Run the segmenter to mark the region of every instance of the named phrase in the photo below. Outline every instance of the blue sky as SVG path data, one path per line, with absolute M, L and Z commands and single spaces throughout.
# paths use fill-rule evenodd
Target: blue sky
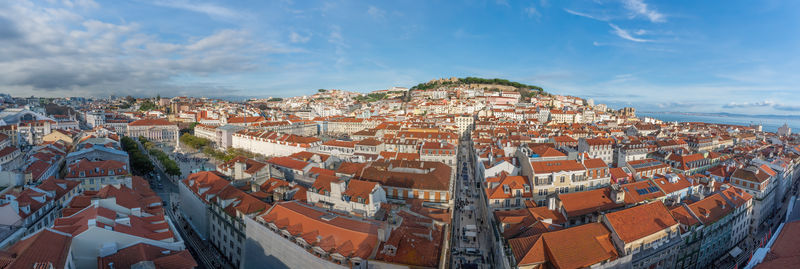
M 684 111 L 771 114 L 800 114 L 800 5 L 800 1 L 654 1 L 650 0 L 538 1 L 275 1 L 227 1 L 147 0 L 115 1 L 83 0 L 0 0 L 0 71 L 0 91 L 18 95 L 59 96 L 153 95 L 240 96 L 268 97 L 310 94 L 319 88 L 336 88 L 363 92 L 397 86 L 409 87 L 434 78 L 456 76 L 499 77 L 541 86 L 550 92 L 580 96 L 617 107 L 630 105 L 645 111 Z

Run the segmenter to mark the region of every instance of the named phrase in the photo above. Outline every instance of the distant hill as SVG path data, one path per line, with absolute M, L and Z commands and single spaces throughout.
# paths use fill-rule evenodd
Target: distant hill
M 483 88 L 489 90 L 515 90 L 521 93 L 522 96 L 527 97 L 543 94 L 546 94 L 540 86 L 529 85 L 504 79 L 496 78 L 491 79 L 471 77 L 459 78 L 451 77 L 453 78 L 432 80 L 427 82 L 421 83 L 411 88 L 410 91 L 419 90 L 425 90 L 436 89 L 440 87 L 445 87 L 468 86 L 476 88 Z

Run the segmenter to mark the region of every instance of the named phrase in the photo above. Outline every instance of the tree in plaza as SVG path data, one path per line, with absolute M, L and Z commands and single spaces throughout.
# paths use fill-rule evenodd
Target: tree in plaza
M 173 161 L 169 162 L 165 166 L 165 173 L 172 176 L 181 176 L 181 171 L 177 163 Z

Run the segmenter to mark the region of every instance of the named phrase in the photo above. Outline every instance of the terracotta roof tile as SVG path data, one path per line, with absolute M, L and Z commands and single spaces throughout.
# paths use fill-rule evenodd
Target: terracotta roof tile
M 677 223 L 661 200 L 647 204 L 645 204 L 619 211 L 609 213 L 605 215 L 609 223 L 623 242 L 629 243 L 666 229 L 677 224 Z
M 70 235 L 47 228 L 36 233 L 25 237 L 0 254 L 0 258 L 8 265 L 2 268 L 35 268 L 36 265 L 43 263 L 58 269 L 63 269 L 67 262 L 72 238 Z

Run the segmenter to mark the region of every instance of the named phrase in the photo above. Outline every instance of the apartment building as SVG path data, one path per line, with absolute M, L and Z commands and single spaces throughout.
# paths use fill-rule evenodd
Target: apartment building
M 483 183 L 487 199 L 489 204 L 488 206 L 494 210 L 509 210 L 524 207 L 526 201 L 530 201 L 533 197 L 530 182 L 525 176 L 509 176 L 504 173 L 497 177 L 490 177 Z
M 61 217 L 61 210 L 67 202 L 83 191 L 77 182 L 68 181 L 60 179 L 51 178 L 44 181 L 37 186 L 33 186 L 20 191 L 12 191 L 4 193 L 0 198 L 0 225 L 21 229 L 22 232 L 12 234 L 7 238 L 3 238 L 1 248 L 18 241 L 22 235 L 29 235 L 51 226 L 57 217 Z
M 627 162 L 624 166 L 633 172 L 634 178 L 638 179 L 645 178 L 651 178 L 657 175 L 665 175 L 671 171 L 671 167 L 657 160 L 648 158 L 649 159 L 644 159 Z
M 747 215 L 740 212 L 747 212 L 750 202 L 749 195 L 742 197 L 737 195 L 729 196 L 719 193 L 715 193 L 699 201 L 689 204 L 684 204 L 677 208 L 670 210 L 673 216 L 680 224 L 683 231 L 681 237 L 686 238 L 676 261 L 677 268 L 709 268 L 715 260 L 723 256 L 741 240 L 738 236 L 742 234 L 741 230 L 749 230 Z M 734 187 L 727 189 L 732 193 L 745 193 Z
M 407 198 L 418 199 L 431 202 L 449 204 L 453 198 L 452 193 L 455 181 L 455 174 L 450 166 L 440 162 L 411 161 L 397 160 L 390 160 L 388 161 L 377 161 L 369 163 L 365 166 L 361 172 L 355 175 L 356 179 L 375 182 L 379 183 L 385 190 L 388 199 L 399 199 L 403 200 Z
M 531 181 L 533 200 L 540 205 L 545 205 L 547 197 L 551 194 L 560 193 L 566 193 L 591 189 L 594 182 L 590 183 L 589 179 L 586 175 L 586 167 L 580 162 L 576 160 L 558 160 L 556 161 L 545 161 L 521 162 L 521 175 L 526 177 Z
M 448 165 L 455 168 L 457 164 L 457 147 L 452 144 L 441 142 L 424 142 L 420 148 L 420 160 L 425 161 L 436 162 L 440 162 Z
M 209 219 L 205 220 L 208 224 L 209 230 L 209 239 L 214 246 L 223 254 L 223 258 L 229 263 L 237 267 L 241 268 L 244 261 L 245 245 L 247 239 L 246 234 L 245 219 L 251 219 L 267 210 L 269 206 L 265 203 L 232 185 L 228 184 L 223 189 L 216 193 L 206 205 Z
M 318 177 L 306 194 L 306 198 L 309 204 L 315 205 L 319 207 L 364 217 L 372 217 L 377 213 L 380 208 L 381 204 L 386 203 L 386 195 L 385 191 L 379 183 L 354 179 L 346 180 L 341 180 L 332 175 Z
M 611 239 L 616 248 L 623 255 L 632 255 L 631 263 L 633 269 L 648 268 L 673 268 L 679 251 L 681 240 L 678 222 L 674 219 L 665 205 L 661 201 L 657 201 L 610 213 L 604 215 L 601 222 L 611 231 Z
M 614 151 L 614 145 L 615 143 L 613 139 L 603 138 L 580 138 L 578 142 L 578 151 L 587 153 L 590 158 L 597 158 L 602 159 L 605 163 L 609 164 L 613 163 Z
M 751 224 L 751 231 L 758 231 L 759 228 L 763 227 L 764 223 L 777 208 L 775 196 L 777 196 L 776 191 L 779 182 L 775 177 L 775 172 L 770 168 L 764 165 L 758 166 L 754 165 L 750 165 L 742 168 L 737 168 L 731 176 L 730 180 L 730 184 L 745 191 L 753 197 L 753 218 Z
M 118 186 L 123 185 L 131 187 L 131 177 L 126 163 L 113 160 L 95 161 L 90 161 L 86 159 L 82 159 L 75 163 L 69 164 L 66 170 L 65 179 L 80 182 L 83 188 L 87 190 L 99 190 L 108 185 L 114 185 Z
M 127 136 L 136 138 L 137 137 L 142 136 L 151 141 L 177 143 L 179 129 L 177 125 L 165 119 L 153 118 L 149 118 L 147 119 L 141 119 L 128 123 Z
M 315 137 L 306 137 L 288 134 L 283 134 L 274 132 L 241 130 L 232 135 L 232 147 L 247 150 L 247 151 L 268 156 L 286 156 L 294 153 L 301 152 L 320 145 L 322 141 Z

